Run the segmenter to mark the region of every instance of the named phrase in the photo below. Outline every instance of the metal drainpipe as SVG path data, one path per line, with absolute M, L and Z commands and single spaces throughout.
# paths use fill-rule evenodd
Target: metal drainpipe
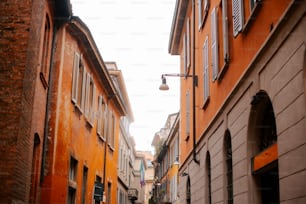
M 195 0 L 192 0 L 192 4 L 193 22 L 193 54 L 193 63 L 192 61 L 193 67 L 193 71 L 192 76 L 193 82 L 192 86 L 193 102 L 192 109 L 193 107 L 193 159 L 195 163 L 200 164 L 200 162 L 197 158 L 196 148 L 196 107 L 195 109 L 196 105 L 195 86 L 197 85 L 198 81 L 198 79 L 195 73 L 195 31 L 196 33 L 195 24 Z

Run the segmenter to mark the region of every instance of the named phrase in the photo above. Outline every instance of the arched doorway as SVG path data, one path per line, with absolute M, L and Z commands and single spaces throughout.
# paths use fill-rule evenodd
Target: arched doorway
M 252 98 L 251 105 L 252 105 L 251 112 L 249 120 L 248 141 L 248 147 L 249 155 L 251 159 L 251 168 L 255 189 L 254 193 L 255 195 L 255 200 L 264 204 L 270 204 L 279 203 L 279 180 L 278 161 L 277 138 L 276 125 L 274 112 L 273 107 L 271 101 L 269 97 L 265 91 L 260 91 Z

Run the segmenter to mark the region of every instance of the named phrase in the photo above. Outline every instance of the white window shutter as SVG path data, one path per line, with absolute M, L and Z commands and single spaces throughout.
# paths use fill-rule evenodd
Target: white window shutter
M 95 112 L 96 113 L 95 109 L 96 103 L 95 97 L 96 93 L 96 88 L 94 83 L 93 82 L 93 87 L 92 100 L 92 104 L 90 104 L 91 106 L 90 111 L 91 109 L 90 117 L 91 115 L 90 121 L 92 125 L 94 125 L 94 121 L 95 121 L 96 116 Z
M 88 120 L 90 115 L 89 110 L 90 112 L 89 108 L 89 104 L 90 88 L 90 75 L 88 72 L 86 75 L 86 84 L 85 99 L 85 116 Z
M 85 99 L 86 95 L 85 97 L 86 93 L 86 70 L 84 66 L 83 69 L 83 74 L 82 89 L 81 98 L 81 102 L 80 106 L 81 110 L 84 110 L 85 108 Z
M 77 101 L 77 95 L 78 79 L 78 73 L 79 69 L 80 55 L 76 52 L 75 51 L 74 58 L 73 70 L 72 83 L 72 100 L 75 104 Z
M 223 58 L 225 63 L 228 63 L 229 61 L 229 57 L 228 34 L 228 19 L 227 4 L 227 0 L 222 0 L 222 10 L 223 8 L 222 17 L 223 35 Z
M 190 96 L 189 91 L 187 91 L 186 96 L 186 136 L 190 136 Z
M 208 37 L 206 37 L 203 47 L 203 66 L 204 78 L 203 76 L 204 82 L 204 90 L 203 88 L 204 92 L 204 102 L 208 99 L 209 95 L 209 71 L 208 54 Z
M 186 35 L 187 39 L 186 38 L 187 43 L 186 43 L 187 45 L 187 70 L 190 66 L 191 64 L 191 45 L 190 30 L 190 18 L 188 18 L 187 21 L 187 27 L 186 31 L 187 37 Z
M 243 1 L 241 0 L 234 0 L 232 1 L 232 5 L 233 23 L 233 32 L 234 36 L 237 36 L 240 31 L 241 33 L 243 26 L 244 20 L 243 5 Z
M 219 67 L 218 60 L 219 59 L 218 52 L 218 32 L 217 15 L 217 10 L 215 7 L 212 11 L 211 16 L 211 28 L 212 48 L 212 75 L 213 80 L 216 80 L 218 75 L 218 65 Z
M 202 0 L 198 0 L 198 29 L 200 29 L 202 25 Z
M 184 74 L 187 75 L 187 40 L 186 33 L 184 33 L 183 40 L 183 50 L 184 54 L 183 52 L 184 56 Z
M 100 94 L 98 97 L 98 118 L 97 123 L 97 127 L 96 131 L 97 129 L 97 134 L 100 135 L 101 135 L 101 130 L 102 114 L 102 97 Z
M 103 127 L 104 125 L 103 134 L 104 139 L 107 135 L 108 129 L 108 107 L 106 103 L 105 106 L 105 107 L 103 115 Z

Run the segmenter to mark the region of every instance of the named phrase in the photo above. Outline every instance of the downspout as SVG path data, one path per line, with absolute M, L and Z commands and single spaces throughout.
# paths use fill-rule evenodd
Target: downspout
M 193 159 L 195 163 L 200 164 L 200 162 L 197 158 L 196 147 L 196 107 L 195 109 L 196 105 L 195 87 L 197 86 L 198 82 L 198 78 L 195 73 L 195 31 L 196 33 L 195 24 L 195 0 L 192 0 L 192 4 L 193 22 L 193 52 L 192 61 L 193 67 L 192 78 L 193 82 L 192 86 L 193 104 L 192 103 L 193 115 L 193 119 L 192 117 L 193 123 Z

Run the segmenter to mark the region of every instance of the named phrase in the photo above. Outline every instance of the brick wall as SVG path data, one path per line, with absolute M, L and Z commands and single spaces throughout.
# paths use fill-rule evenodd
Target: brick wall
M 33 1 L 27 0 L 19 1 L 1 0 L 0 5 L 0 67 L 1 71 L 0 78 L 0 155 L 0 179 L 2 184 L 0 187 L 0 203 L 27 203 L 30 179 L 33 136 L 31 133 L 31 123 L 33 107 L 33 99 L 35 87 L 35 81 L 39 46 L 38 43 L 40 32 L 39 28 L 41 19 L 40 12 L 41 1 Z M 31 19 L 32 13 L 32 8 L 34 16 Z

